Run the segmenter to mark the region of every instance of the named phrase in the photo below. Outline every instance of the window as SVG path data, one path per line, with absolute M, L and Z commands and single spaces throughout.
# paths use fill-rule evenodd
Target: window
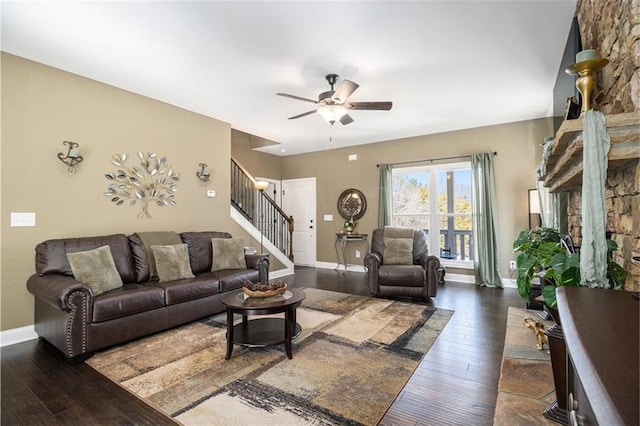
M 396 226 L 405 226 L 424 229 L 428 232 L 430 251 L 442 258 L 461 261 L 473 261 L 472 240 L 472 232 L 471 171 L 469 162 L 460 163 L 397 168 L 392 169 L 393 185 L 393 199 L 392 224 Z

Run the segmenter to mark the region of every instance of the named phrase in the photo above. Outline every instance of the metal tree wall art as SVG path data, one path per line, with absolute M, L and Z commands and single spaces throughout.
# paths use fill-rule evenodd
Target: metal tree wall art
M 114 173 L 110 172 L 105 174 L 106 178 L 112 181 L 104 195 L 111 198 L 112 202 L 119 206 L 127 202 L 131 207 L 139 203 L 142 207 L 142 211 L 138 214 L 138 218 L 151 218 L 149 211 L 149 205 L 154 202 L 159 206 L 176 206 L 174 197 L 179 176 L 172 170 L 165 157 L 160 157 L 154 152 L 145 153 L 137 152 L 141 164 L 130 166 L 126 163 L 128 154 L 113 154 L 112 164 L 121 168 Z

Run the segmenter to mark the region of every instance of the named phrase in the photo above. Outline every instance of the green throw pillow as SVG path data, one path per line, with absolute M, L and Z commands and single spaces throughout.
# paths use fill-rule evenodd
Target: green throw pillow
M 413 238 L 390 238 L 384 237 L 384 243 L 383 262 L 388 265 L 392 264 L 397 265 L 409 265 L 413 264 Z
M 88 285 L 92 290 L 95 296 L 103 293 L 123 286 L 122 280 L 116 268 L 114 260 L 109 246 L 107 245 L 95 249 L 87 251 L 71 253 L 67 253 L 67 257 L 75 279 L 78 281 Z
M 155 245 L 151 247 L 156 266 L 159 281 L 169 281 L 195 277 L 190 265 L 188 249 L 186 244 L 178 244 L 174 245 Z
M 244 250 L 244 240 L 239 238 L 212 238 L 212 249 L 213 253 L 212 266 L 212 271 L 215 271 L 229 269 L 246 269 L 246 264 Z

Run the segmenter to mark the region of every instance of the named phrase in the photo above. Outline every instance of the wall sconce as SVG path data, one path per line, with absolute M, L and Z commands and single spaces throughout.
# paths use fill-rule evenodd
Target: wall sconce
M 529 223 L 529 228 L 532 229 L 540 227 L 542 225 L 541 220 L 541 212 L 538 191 L 537 189 L 528 189 Z
M 269 182 L 263 181 L 256 181 L 254 184 L 257 190 L 261 192 L 262 192 L 268 188 L 269 184 Z
M 58 153 L 57 156 L 67 167 L 67 171 L 71 174 L 75 173 L 75 165 L 76 165 L 83 161 L 83 157 L 81 156 L 78 148 L 80 144 L 70 141 L 63 141 L 63 145 L 68 145 L 68 150 L 65 156 L 63 153 Z
M 210 177 L 210 174 L 207 163 L 199 163 L 200 170 L 196 172 L 196 175 L 201 182 L 201 185 L 207 185 L 209 181 Z

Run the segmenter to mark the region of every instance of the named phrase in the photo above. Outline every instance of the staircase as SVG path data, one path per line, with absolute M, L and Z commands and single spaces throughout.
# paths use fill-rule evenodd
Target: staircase
M 260 250 L 266 249 L 266 251 L 275 256 L 288 269 L 293 269 L 293 217 L 286 214 L 266 192 L 257 190 L 255 186 L 256 180 L 242 165 L 232 158 L 231 163 L 231 216 L 257 240 L 261 242 Z

